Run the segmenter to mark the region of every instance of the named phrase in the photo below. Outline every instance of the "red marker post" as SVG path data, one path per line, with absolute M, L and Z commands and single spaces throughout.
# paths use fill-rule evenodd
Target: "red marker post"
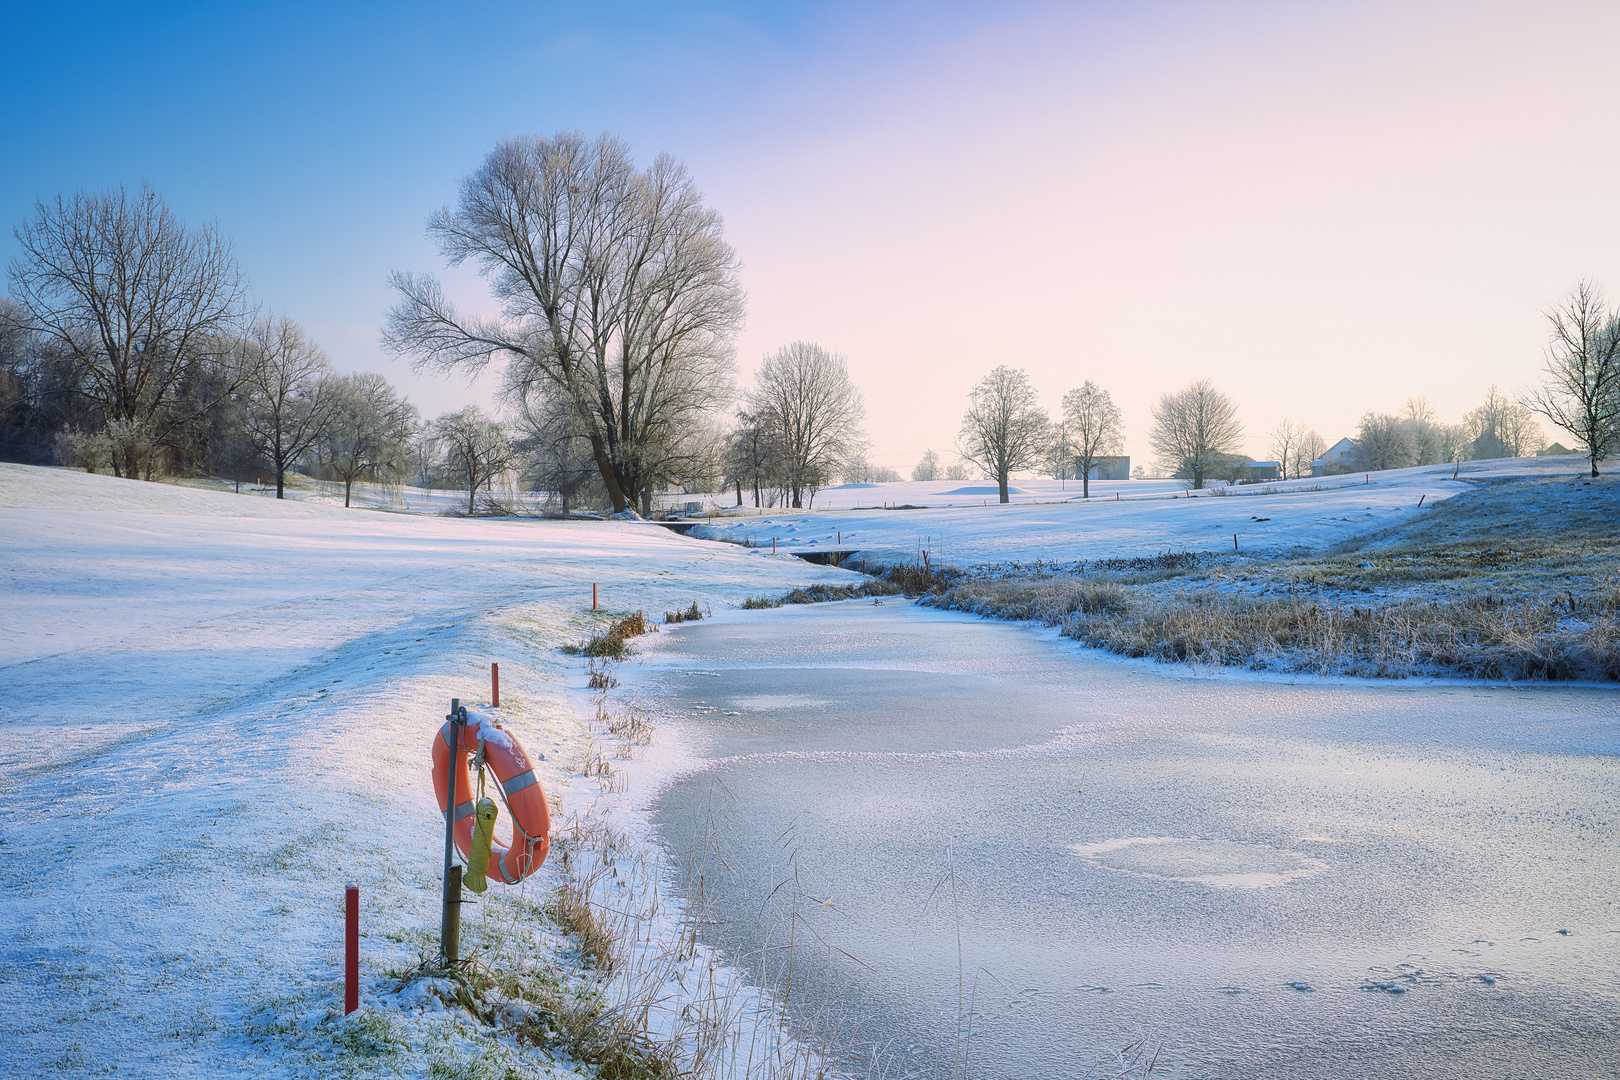
M 359 891 L 357 885 L 351 884 L 347 887 L 345 901 L 346 927 L 345 942 L 345 1015 L 354 1012 L 359 1006 Z
M 598 587 L 597 583 L 593 583 L 593 597 L 592 610 L 594 611 L 598 609 Z
M 492 691 L 492 708 L 498 708 L 500 704 L 499 679 L 499 672 L 498 663 L 491 663 L 491 669 Z

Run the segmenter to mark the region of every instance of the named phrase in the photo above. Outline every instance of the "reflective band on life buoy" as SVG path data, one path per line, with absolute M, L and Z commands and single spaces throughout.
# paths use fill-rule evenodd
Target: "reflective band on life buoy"
M 527 753 L 513 735 L 498 726 L 492 716 L 468 706 L 466 723 L 461 727 L 461 746 L 452 754 L 450 725 L 447 721 L 433 739 L 433 781 L 441 814 L 447 811 L 449 774 L 454 756 L 456 805 L 454 839 L 464 858 L 470 851 L 474 821 L 475 791 L 468 771 L 467 754 L 476 752 L 482 736 L 486 759 L 502 789 L 514 823 L 511 844 L 495 841 L 486 871 L 489 877 L 514 885 L 542 866 L 549 852 L 550 816 L 546 796 Z

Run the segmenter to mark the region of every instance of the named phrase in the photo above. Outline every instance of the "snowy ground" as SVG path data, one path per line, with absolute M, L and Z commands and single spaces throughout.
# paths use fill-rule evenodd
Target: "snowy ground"
M 740 510 L 737 517 L 717 518 L 693 531 L 693 535 L 770 546 L 774 537 L 778 551 L 857 550 L 877 559 L 913 558 L 926 549 L 934 562 L 966 567 L 991 562 L 1047 560 L 1060 561 L 1150 555 L 1166 551 L 1232 551 L 1234 533 L 1241 552 L 1269 555 L 1315 551 L 1349 537 L 1409 520 L 1443 499 L 1487 479 L 1576 474 L 1584 459 L 1553 457 L 1464 463 L 1455 481 L 1451 465 L 1233 487 L 1218 486 L 1190 493 L 1176 481 L 1133 481 L 1093 485 L 1089 501 L 1049 480 L 1017 481 L 1012 504 L 999 506 L 993 484 L 947 482 L 884 484 L 834 488 L 818 493 L 814 512 Z M 883 504 L 925 506 L 918 510 L 882 509 Z
M 479 1075 L 467 1061 L 500 1062 L 516 1053 L 451 1020 L 430 1000 L 400 1001 L 382 971 L 410 966 L 435 933 L 442 831 L 428 780 L 429 744 L 452 698 L 487 701 L 490 660 L 502 664 L 502 720 L 539 756 L 547 788 L 576 813 L 602 794 L 575 769 L 591 744 L 573 699 L 580 671 L 556 650 L 605 624 L 589 610 L 593 581 L 606 609 L 662 611 L 700 598 L 715 605 L 847 574 L 718 544 L 691 544 L 653 525 L 450 519 L 287 502 L 47 469 L 0 464 L 0 663 L 6 694 L 0 706 L 0 938 L 0 989 L 11 1004 L 0 1023 L 0 1057 L 7 1075 L 349 1075 L 380 1063 L 388 1074 Z M 365 1027 L 338 1023 L 343 885 L 362 885 Z M 542 871 L 523 891 L 540 900 L 551 879 Z M 473 912 L 468 937 L 490 932 Z

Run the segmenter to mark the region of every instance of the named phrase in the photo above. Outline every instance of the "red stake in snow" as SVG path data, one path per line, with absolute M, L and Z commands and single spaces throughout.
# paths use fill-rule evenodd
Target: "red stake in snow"
M 491 663 L 491 669 L 492 691 L 492 708 L 498 708 L 500 704 L 499 685 L 499 672 L 498 663 Z
M 594 611 L 598 609 L 598 588 L 597 583 L 593 583 L 593 597 L 592 610 Z
M 359 1006 L 359 983 L 358 978 L 359 956 L 359 891 L 357 885 L 351 884 L 346 888 L 345 907 L 346 920 L 345 963 L 345 1015 L 354 1012 Z

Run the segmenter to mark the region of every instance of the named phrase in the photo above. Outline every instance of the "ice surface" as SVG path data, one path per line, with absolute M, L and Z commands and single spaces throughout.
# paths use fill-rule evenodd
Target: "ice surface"
M 1620 1071 L 1620 919 L 1611 884 L 1620 859 L 1620 694 L 1606 689 L 1208 676 L 1096 655 L 1049 633 L 896 603 L 739 613 L 667 632 L 645 665 L 643 692 L 660 698 L 709 764 L 672 782 L 656 806 L 657 821 L 677 851 L 723 806 L 723 857 L 705 886 L 716 907 L 711 939 L 739 961 L 784 956 L 795 925 L 795 993 L 807 1011 L 828 997 L 862 1020 L 861 1047 L 888 1047 L 893 1072 L 949 1068 L 958 1022 L 971 1027 L 972 1076 L 1085 1075 L 1126 1042 L 1148 1037 L 1168 1074 L 1229 1077 L 1610 1075 Z

